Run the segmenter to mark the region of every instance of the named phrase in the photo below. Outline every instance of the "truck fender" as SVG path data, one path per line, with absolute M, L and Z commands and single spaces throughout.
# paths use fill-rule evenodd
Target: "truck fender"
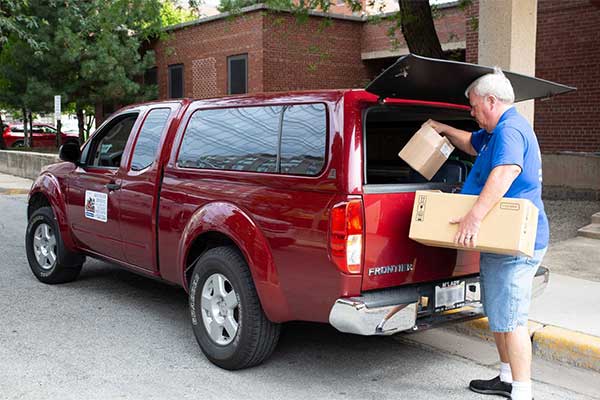
M 201 234 L 209 232 L 219 232 L 232 240 L 241 252 L 248 264 L 263 309 L 268 318 L 273 322 L 281 322 L 287 320 L 289 313 L 288 303 L 283 293 L 269 244 L 261 230 L 249 215 L 233 204 L 225 202 L 213 202 L 205 205 L 199 209 L 191 216 L 183 232 L 178 251 L 179 258 L 178 263 L 182 275 L 181 278 L 185 289 L 188 290 L 186 276 L 186 260 L 191 247 L 194 242 Z
M 34 182 L 29 193 L 27 214 L 29 218 L 32 213 L 31 209 L 32 201 L 36 196 L 43 195 L 49 202 L 58 223 L 62 240 L 66 248 L 70 251 L 76 252 L 77 248 L 73 239 L 67 218 L 66 211 L 66 198 L 56 177 L 50 173 L 44 172 Z

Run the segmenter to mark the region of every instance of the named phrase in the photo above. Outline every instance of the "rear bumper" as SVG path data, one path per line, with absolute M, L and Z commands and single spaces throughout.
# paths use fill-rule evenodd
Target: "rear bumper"
M 446 311 L 433 309 L 433 303 L 435 287 L 438 282 L 367 292 L 360 296 L 348 298 L 341 298 L 336 301 L 330 312 L 329 319 L 330 324 L 340 331 L 362 335 L 390 335 L 403 331 L 418 331 L 450 323 L 462 322 L 483 316 L 483 309 L 480 302 L 479 275 L 458 278 L 465 281 L 465 301 L 461 308 Z M 534 278 L 532 296 L 536 297 L 542 294 L 546 287 L 549 280 L 549 272 L 547 268 L 540 266 Z

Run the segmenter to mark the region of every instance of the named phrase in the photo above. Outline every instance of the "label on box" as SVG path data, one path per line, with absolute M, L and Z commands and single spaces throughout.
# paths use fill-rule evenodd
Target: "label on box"
M 453 150 L 453 148 L 446 143 L 444 142 L 441 147 L 440 150 L 440 152 L 445 156 L 443 157 L 448 158 L 452 152 Z
M 519 211 L 520 210 L 520 206 L 518 203 L 506 202 L 501 202 L 500 205 L 500 209 L 505 210 Z
M 415 218 L 417 222 L 422 222 L 425 220 L 424 219 L 426 200 L 427 197 L 424 195 L 419 195 L 418 198 L 418 203 L 417 207 L 416 218 Z

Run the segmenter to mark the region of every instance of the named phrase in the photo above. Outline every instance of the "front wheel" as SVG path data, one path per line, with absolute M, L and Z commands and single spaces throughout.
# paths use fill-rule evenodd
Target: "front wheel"
M 65 248 L 60 235 L 58 224 L 50 207 L 42 207 L 33 212 L 28 222 L 26 233 L 26 248 L 27 258 L 31 269 L 35 276 L 42 282 L 50 284 L 63 283 L 75 280 L 78 276 L 82 267 L 85 257 L 79 254 L 70 252 Z
M 205 252 L 196 263 L 191 279 L 189 298 L 193 331 L 202 351 L 211 362 L 224 369 L 233 370 L 247 368 L 259 364 L 271 355 L 279 339 L 280 325 L 269 321 L 263 311 L 248 267 L 243 257 L 235 247 L 216 247 Z

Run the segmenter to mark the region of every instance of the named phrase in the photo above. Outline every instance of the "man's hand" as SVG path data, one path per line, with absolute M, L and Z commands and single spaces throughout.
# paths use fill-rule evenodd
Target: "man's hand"
M 427 125 L 434 129 L 437 133 L 446 137 L 447 137 L 454 146 L 457 147 L 464 152 L 471 155 L 476 156 L 477 154 L 471 143 L 471 132 L 469 132 L 455 128 L 443 123 L 430 119 L 421 125 L 426 126 Z
M 450 223 L 455 224 L 459 224 L 458 230 L 456 234 L 454 239 L 454 243 L 462 246 L 474 248 L 477 243 L 477 237 L 479 232 L 482 219 L 478 217 L 471 211 L 461 218 L 455 218 L 450 220 Z
M 423 122 L 422 126 L 426 126 L 427 125 L 431 127 L 439 134 L 443 134 L 449 130 L 450 128 L 449 126 L 440 122 L 430 119 L 429 119 L 424 123 Z

